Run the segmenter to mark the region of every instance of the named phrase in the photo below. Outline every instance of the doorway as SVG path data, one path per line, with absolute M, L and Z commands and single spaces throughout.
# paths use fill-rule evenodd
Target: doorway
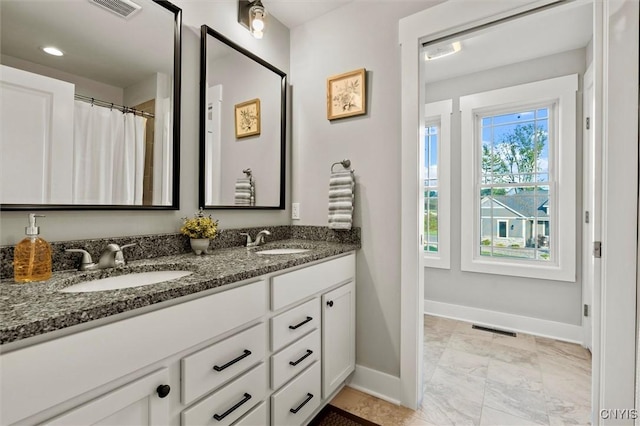
M 582 279 L 581 266 L 582 226 L 576 218 L 581 210 L 582 162 L 579 148 L 583 137 L 581 92 L 585 73 L 593 58 L 592 3 L 571 3 L 544 9 L 421 45 L 421 76 L 426 125 L 433 128 L 429 111 L 435 102 L 452 102 L 450 138 L 441 138 L 435 150 L 431 139 L 425 169 L 451 172 L 451 207 L 439 206 L 438 213 L 451 217 L 451 268 L 425 268 L 425 312 L 517 333 L 517 337 L 493 338 L 491 333 L 473 330 L 468 322 L 458 324 L 437 363 L 437 370 L 424 389 L 426 404 L 438 408 L 438 394 L 433 392 L 460 377 L 442 378 L 448 367 L 458 373 L 470 362 L 479 368 L 461 377 L 478 388 L 472 394 L 484 397 L 486 407 L 468 401 L 469 411 L 465 414 L 480 423 L 479 413 L 494 409 L 519 419 L 544 424 L 562 414 L 564 420 L 583 423 L 590 413 L 591 357 L 578 350 L 580 357 L 558 358 L 550 348 L 563 347 L 549 338 L 582 343 Z M 562 388 L 542 386 L 553 383 L 551 374 L 559 374 L 559 362 L 578 366 L 576 374 L 565 377 L 583 391 L 569 407 L 569 394 L 561 410 L 557 402 L 562 400 Z M 442 146 L 450 146 L 451 156 L 448 164 L 429 154 Z M 429 344 L 442 345 L 442 340 L 432 341 L 429 327 L 425 329 L 425 352 L 430 353 Z M 523 395 L 519 398 L 513 384 L 516 379 L 528 376 L 531 380 L 518 385 Z M 521 365 L 517 374 L 503 362 Z M 499 395 L 513 394 L 514 405 Z M 432 252 L 424 252 L 425 259 L 430 260 Z
M 626 181 L 637 189 L 637 119 L 626 113 L 621 104 L 637 112 L 637 61 L 638 54 L 637 25 L 628 25 L 622 35 L 618 32 L 615 42 L 608 42 L 611 33 L 610 26 L 626 16 L 627 20 L 637 16 L 637 5 L 632 2 L 618 2 L 611 4 L 596 2 L 593 7 L 596 36 L 592 42 L 595 67 L 595 138 L 606 139 L 617 133 L 624 141 L 624 149 L 633 155 L 625 160 L 619 147 L 604 146 L 601 161 L 603 165 L 603 217 L 597 220 L 604 225 L 603 232 L 622 238 L 624 247 L 610 247 L 618 256 L 603 259 L 602 288 L 594 290 L 595 302 L 592 312 L 595 318 L 601 317 L 602 321 L 594 321 L 594 412 L 617 396 L 633 405 L 633 380 L 622 376 L 622 370 L 635 367 L 629 353 L 634 353 L 635 283 L 635 271 L 636 241 L 617 233 L 620 227 L 625 226 L 637 229 L 637 218 L 624 214 L 623 223 L 614 223 L 611 214 L 615 208 L 635 206 L 637 199 L 630 201 L 610 193 L 612 183 Z M 424 129 L 423 103 L 419 101 L 414 86 L 419 77 L 419 60 L 416 53 L 426 38 L 432 41 L 503 18 L 508 18 L 549 4 L 562 2 L 538 1 L 525 6 L 465 3 L 463 10 L 451 1 L 400 21 L 400 36 L 402 47 L 403 137 L 402 160 L 403 166 L 402 187 L 402 302 L 403 334 L 401 375 L 403 404 L 413 408 L 422 395 L 417 380 L 411 381 L 411 375 L 422 370 L 411 353 L 419 353 L 412 340 L 422 341 L 421 308 L 414 305 L 415 299 L 423 300 L 422 256 L 415 256 L 416 247 L 422 250 L 421 235 L 416 236 L 415 229 L 422 224 L 423 210 L 421 203 L 421 173 L 413 163 L 421 153 L 416 145 L 415 128 Z M 614 130 L 608 124 L 610 119 L 606 111 L 620 112 L 632 122 Z M 613 103 L 606 95 L 612 90 L 620 91 L 621 87 L 636 93 L 636 97 Z M 631 67 L 623 71 L 625 78 L 614 80 L 608 72 L 609 68 L 619 71 L 622 63 Z M 600 329 L 610 343 L 614 341 L 621 345 L 613 349 L 610 345 L 602 346 L 599 337 Z M 626 164 L 627 171 L 614 170 L 613 158 Z M 582 203 L 578 205 L 577 224 L 583 220 Z M 610 379 L 600 388 L 600 371 Z M 579 316 L 582 316 L 582 299 L 578 293 Z M 632 255 L 631 268 L 623 266 L 622 257 L 628 262 Z M 616 279 L 616 288 L 606 285 L 607 281 Z M 603 296 L 605 301 L 601 311 L 597 303 Z M 621 305 L 617 313 L 612 310 L 614 302 Z M 616 266 L 616 270 L 605 268 L 607 263 Z M 452 268 L 456 267 L 456 260 L 452 258 Z M 617 44 L 623 39 L 628 45 Z M 608 357 L 600 357 L 602 350 Z M 615 204 L 605 203 L 607 198 Z M 576 268 L 579 276 L 582 268 Z M 623 328 L 614 331 L 614 326 Z

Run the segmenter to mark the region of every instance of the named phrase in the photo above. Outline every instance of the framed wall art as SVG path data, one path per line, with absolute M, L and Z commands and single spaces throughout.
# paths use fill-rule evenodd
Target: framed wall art
M 235 132 L 236 138 L 242 138 L 250 136 L 259 135 L 261 131 L 260 126 L 261 121 L 260 112 L 260 99 L 257 98 L 235 105 Z
M 331 120 L 364 114 L 366 113 L 366 70 L 363 68 L 327 78 L 327 119 Z

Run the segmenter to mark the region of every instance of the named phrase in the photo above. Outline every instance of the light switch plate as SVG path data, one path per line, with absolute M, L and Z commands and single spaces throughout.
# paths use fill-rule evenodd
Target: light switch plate
M 291 218 L 295 220 L 298 219 L 300 219 L 300 203 L 292 203 Z

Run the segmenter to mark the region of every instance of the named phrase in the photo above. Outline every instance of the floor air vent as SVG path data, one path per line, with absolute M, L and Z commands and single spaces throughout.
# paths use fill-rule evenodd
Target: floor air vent
M 141 6 L 129 0 L 88 0 L 94 4 L 110 11 L 114 13 L 123 18 L 128 19 L 142 8 Z
M 497 329 L 476 325 L 475 324 L 471 326 L 473 327 L 471 328 L 480 330 L 494 333 L 513 337 L 516 337 L 516 333 L 514 332 Z

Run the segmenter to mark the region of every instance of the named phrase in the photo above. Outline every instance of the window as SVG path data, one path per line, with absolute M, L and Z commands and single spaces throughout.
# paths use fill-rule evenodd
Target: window
M 438 179 L 437 175 L 438 171 L 438 136 L 440 128 L 439 122 L 431 125 L 427 125 L 425 129 L 425 141 L 424 148 L 425 154 L 424 171 L 425 175 L 424 182 L 424 248 L 425 252 L 438 252 Z
M 541 107 L 508 111 L 499 113 L 478 114 L 476 120 L 480 130 L 482 149 L 481 157 L 480 196 L 481 201 L 480 220 L 480 256 L 538 260 L 548 262 L 552 260 L 548 229 L 549 220 L 548 207 L 555 194 L 549 190 L 553 177 L 550 173 L 549 162 L 549 150 L 555 142 L 549 132 L 553 104 Z M 509 235 L 507 226 L 509 220 L 513 221 L 513 232 Z M 486 232 L 495 229 L 493 223 L 497 224 L 497 232 Z
M 462 243 L 461 263 L 462 270 L 568 281 L 575 281 L 576 139 L 576 116 L 575 93 L 577 89 L 577 74 L 461 97 L 462 141 Z
M 424 112 L 425 119 L 424 136 L 424 142 L 421 152 L 422 182 L 424 205 L 423 237 L 424 259 L 424 266 L 449 269 L 450 265 L 450 172 L 450 123 L 452 107 L 452 100 L 446 100 L 426 104 Z

